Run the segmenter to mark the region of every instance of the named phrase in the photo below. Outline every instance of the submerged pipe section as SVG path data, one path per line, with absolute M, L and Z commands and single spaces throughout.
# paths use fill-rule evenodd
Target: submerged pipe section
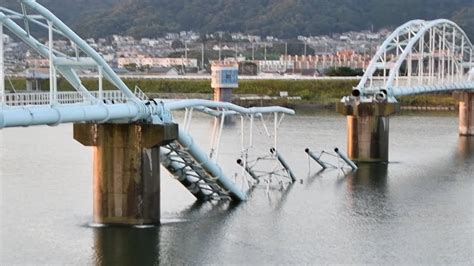
M 208 157 L 206 153 L 201 150 L 194 142 L 191 136 L 186 132 L 180 128 L 178 141 L 188 152 L 211 176 L 216 178 L 216 183 L 217 183 L 226 190 L 229 191 L 230 196 L 234 199 L 242 201 L 246 200 L 247 198 L 246 194 L 241 190 L 237 186 L 234 181 L 233 181 L 224 174 L 221 168 Z
M 182 183 L 198 200 L 204 201 L 208 199 L 212 196 L 213 192 L 211 187 L 197 176 L 187 174 L 188 165 L 184 161 L 180 161 L 174 160 L 166 155 L 172 151 L 166 146 L 161 148 L 160 161 L 172 174 L 177 176 L 178 181 Z
M 355 163 L 353 162 L 337 148 L 334 149 L 334 150 L 339 157 L 349 165 L 352 169 L 353 171 L 358 170 L 358 169 L 357 165 L 353 164 Z
M 305 151 L 308 155 L 309 156 L 320 165 L 323 169 L 327 169 L 328 167 L 325 163 L 312 152 L 311 152 L 309 148 L 306 148 Z
M 258 181 L 258 178 L 254 171 L 246 165 L 244 166 L 243 160 L 242 159 L 238 159 L 237 162 L 237 164 L 244 168 L 247 173 L 255 180 Z
M 275 148 L 271 148 L 270 151 L 271 153 L 275 155 L 278 160 L 282 165 L 288 173 L 289 174 L 291 178 L 293 183 L 296 182 L 296 179 L 294 175 L 289 166 L 283 158 L 276 150 Z

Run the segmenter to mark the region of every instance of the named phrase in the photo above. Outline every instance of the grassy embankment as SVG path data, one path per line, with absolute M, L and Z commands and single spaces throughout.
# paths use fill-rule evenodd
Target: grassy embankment
M 269 101 L 248 102 L 247 104 L 256 105 L 261 104 L 277 104 L 292 107 L 304 106 L 313 107 L 323 107 L 332 108 L 336 102 L 340 100 L 343 96 L 350 94 L 352 87 L 357 85 L 357 81 L 345 80 L 240 80 L 238 89 L 234 90 L 234 94 L 241 95 L 266 96 L 278 96 L 280 91 L 287 91 L 290 96 L 300 96 L 302 100 L 291 100 L 281 99 Z M 124 80 L 127 85 L 131 88 L 138 86 L 146 93 L 161 96 L 170 97 L 169 93 L 176 94 L 211 94 L 210 80 L 154 80 L 134 79 L 132 80 Z M 401 97 L 399 100 L 402 106 L 421 106 L 444 107 L 454 107 L 456 103 L 450 92 L 446 94 L 435 94 Z M 65 80 L 61 79 L 58 83 L 58 88 L 62 91 L 72 90 L 72 87 Z M 97 80 L 85 80 L 83 85 L 93 90 L 97 89 L 98 85 Z M 25 88 L 25 81 L 20 79 L 10 80 L 16 89 Z M 109 82 L 104 82 L 104 90 L 114 89 Z M 49 81 L 42 81 L 42 89 L 49 89 Z M 11 86 L 8 80 L 6 85 L 7 91 Z M 239 104 L 246 104 L 245 102 L 239 102 Z

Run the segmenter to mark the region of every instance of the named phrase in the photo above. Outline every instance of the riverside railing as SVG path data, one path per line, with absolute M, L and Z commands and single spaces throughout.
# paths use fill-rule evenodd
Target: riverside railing
M 6 93 L 4 99 L 4 105 L 9 106 L 25 106 L 48 105 L 51 103 L 50 98 L 50 92 L 23 92 L 21 93 Z M 58 92 L 56 96 L 56 103 L 59 104 L 66 105 L 73 104 L 92 103 L 94 99 L 89 99 L 83 93 L 77 92 Z M 116 90 L 118 91 L 103 91 L 101 99 L 111 103 L 122 103 L 128 101 L 126 96 L 123 92 Z M 99 91 L 92 91 L 91 93 L 95 98 L 95 99 L 99 99 Z M 142 92 L 137 90 L 137 96 L 143 97 Z

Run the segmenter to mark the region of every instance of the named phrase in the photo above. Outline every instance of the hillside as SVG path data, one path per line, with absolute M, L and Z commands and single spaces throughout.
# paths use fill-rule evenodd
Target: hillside
M 110 5 L 113 6 L 125 1 L 121 0 L 99 0 L 101 1 L 93 0 L 38 0 L 37 2 L 41 4 L 49 9 L 53 11 L 53 13 L 67 23 L 70 24 L 78 25 L 82 23 L 81 21 L 85 16 L 89 16 L 92 14 L 106 12 L 106 8 Z M 0 6 L 12 9 L 17 11 L 21 9 L 20 8 L 19 0 L 0 0 Z
M 219 30 L 233 32 L 242 32 L 261 35 L 272 35 L 284 38 L 290 38 L 299 35 L 315 35 L 373 28 L 393 27 L 415 18 L 431 19 L 436 18 L 444 18 L 453 19 L 463 27 L 470 37 L 474 40 L 474 3 L 469 0 L 330 0 L 202 0 L 90 0 L 37 0 L 49 8 L 68 23 L 83 36 L 90 37 L 106 36 L 113 34 L 127 34 L 139 37 L 159 36 L 166 32 L 173 32 L 183 30 L 193 30 L 199 32 L 214 32 Z M 9 0 L 0 0 L 0 6 L 11 6 L 13 1 Z

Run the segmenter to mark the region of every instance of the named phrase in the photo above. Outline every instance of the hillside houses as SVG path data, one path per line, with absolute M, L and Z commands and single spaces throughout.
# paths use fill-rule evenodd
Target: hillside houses
M 367 31 L 319 36 L 299 36 L 294 40 L 280 40 L 272 36 L 264 37 L 242 33 L 227 33 L 223 32 L 209 33 L 203 35 L 190 31 L 184 31 L 166 34 L 162 37 L 137 39 L 131 36 L 114 35 L 97 39 L 89 38 L 85 41 L 100 54 L 114 69 L 126 69 L 133 72 L 145 70 L 167 68 L 204 70 L 209 61 L 226 58 L 238 58 L 239 63 L 245 61 L 254 63 L 260 72 L 287 72 L 298 73 L 308 69 L 322 69 L 330 67 L 345 66 L 353 68 L 365 68 L 378 46 L 391 31 L 385 30 L 376 33 Z M 29 67 L 48 67 L 48 60 L 42 58 L 24 44 L 4 34 L 6 66 L 8 72 L 20 72 Z M 59 39 L 54 41 L 53 47 L 64 54 L 76 55 L 76 49 L 67 41 Z M 286 51 L 288 44 L 299 45 L 301 49 Z M 225 36 L 231 40 L 226 42 L 219 39 Z M 43 43 L 47 46 L 47 39 L 42 39 Z

